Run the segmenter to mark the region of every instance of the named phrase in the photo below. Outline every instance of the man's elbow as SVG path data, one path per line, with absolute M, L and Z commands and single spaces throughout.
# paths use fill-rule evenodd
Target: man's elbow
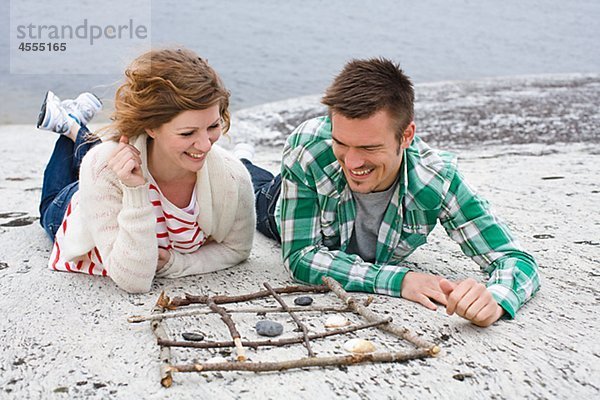
M 302 257 L 298 257 L 298 253 L 295 253 L 296 256 L 293 255 L 287 258 L 285 258 L 283 262 L 285 267 L 290 275 L 291 278 L 298 282 L 309 284 L 320 284 L 323 282 L 313 282 L 310 278 L 311 276 L 309 267 L 303 263 Z

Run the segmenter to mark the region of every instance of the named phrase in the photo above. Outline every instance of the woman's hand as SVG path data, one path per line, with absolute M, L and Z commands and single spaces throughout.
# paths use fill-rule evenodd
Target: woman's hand
M 123 184 L 129 187 L 135 187 L 147 183 L 142 173 L 141 166 L 141 159 L 139 150 L 129 144 L 129 139 L 125 136 L 121 136 L 119 142 L 117 149 L 109 156 L 108 166 L 118 177 Z
M 156 271 L 160 271 L 168 262 L 170 259 L 170 252 L 167 250 L 160 248 L 158 250 L 158 258 Z

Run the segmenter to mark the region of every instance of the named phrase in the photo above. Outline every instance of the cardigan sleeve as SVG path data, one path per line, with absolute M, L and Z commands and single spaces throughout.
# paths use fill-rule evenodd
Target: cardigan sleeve
M 171 278 L 211 272 L 231 267 L 240 263 L 248 258 L 252 247 L 255 228 L 255 219 L 254 196 L 252 184 L 245 167 L 241 166 L 242 170 L 230 168 L 231 182 L 215 182 L 219 185 L 227 185 L 237 193 L 235 203 L 229 198 L 217 198 L 213 201 L 220 206 L 224 212 L 235 212 L 233 222 L 229 230 L 221 241 L 211 240 L 193 253 L 186 254 L 170 251 L 171 256 L 169 261 L 161 270 L 157 272 L 157 276 Z M 225 218 L 221 212 L 221 220 L 217 224 Z M 233 205 L 234 209 L 228 209 Z
M 158 256 L 158 250 L 155 231 L 155 218 L 148 197 L 148 184 L 132 188 L 122 185 L 115 173 L 107 167 L 107 158 L 114 146 L 110 143 L 103 143 L 90 151 L 83 160 L 80 171 L 80 183 L 79 192 L 82 215 L 94 242 L 101 255 L 103 265 L 111 279 L 122 289 L 131 293 L 149 292 L 155 273 Z

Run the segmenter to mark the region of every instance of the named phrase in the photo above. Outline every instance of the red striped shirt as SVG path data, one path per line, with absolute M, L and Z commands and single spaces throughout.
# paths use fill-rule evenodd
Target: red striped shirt
M 189 206 L 183 209 L 177 207 L 164 197 L 154 180 L 150 176 L 149 197 L 156 219 L 155 231 L 159 248 L 176 251 L 180 253 L 191 253 L 197 251 L 206 241 L 206 236 L 197 223 L 199 209 L 194 191 Z M 60 249 L 61 245 L 65 239 L 65 235 L 70 226 L 69 221 L 79 210 L 77 206 L 79 199 L 78 193 L 74 194 L 66 211 L 61 228 L 57 232 L 51 256 L 49 262 L 49 267 L 53 270 L 86 273 L 92 275 L 99 275 L 106 276 L 107 272 L 103 265 L 100 251 L 95 247 L 86 253 L 70 260 L 63 259 Z

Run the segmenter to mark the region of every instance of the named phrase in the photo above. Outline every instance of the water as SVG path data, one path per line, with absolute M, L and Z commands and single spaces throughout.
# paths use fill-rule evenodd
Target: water
M 321 92 L 349 58 L 383 56 L 399 61 L 415 82 L 474 79 L 484 77 L 577 72 L 600 72 L 600 53 L 597 49 L 600 38 L 600 2 L 593 0 L 572 1 L 556 0 L 493 1 L 487 0 L 376 1 L 312 0 L 283 2 L 273 0 L 183 1 L 152 1 L 152 45 L 157 46 L 181 45 L 194 49 L 219 71 L 232 94 L 232 108 L 237 109 L 272 101 Z M 9 73 L 8 47 L 9 29 L 5 22 L 0 40 L 1 69 L 0 74 L 0 123 L 34 122 L 43 92 L 50 88 L 63 97 L 73 97 L 80 91 L 91 90 L 110 101 L 120 77 L 116 75 L 15 75 Z M 2 0 L 2 15 L 8 15 L 8 0 Z M 85 62 L 85 60 L 67 60 L 64 62 Z

